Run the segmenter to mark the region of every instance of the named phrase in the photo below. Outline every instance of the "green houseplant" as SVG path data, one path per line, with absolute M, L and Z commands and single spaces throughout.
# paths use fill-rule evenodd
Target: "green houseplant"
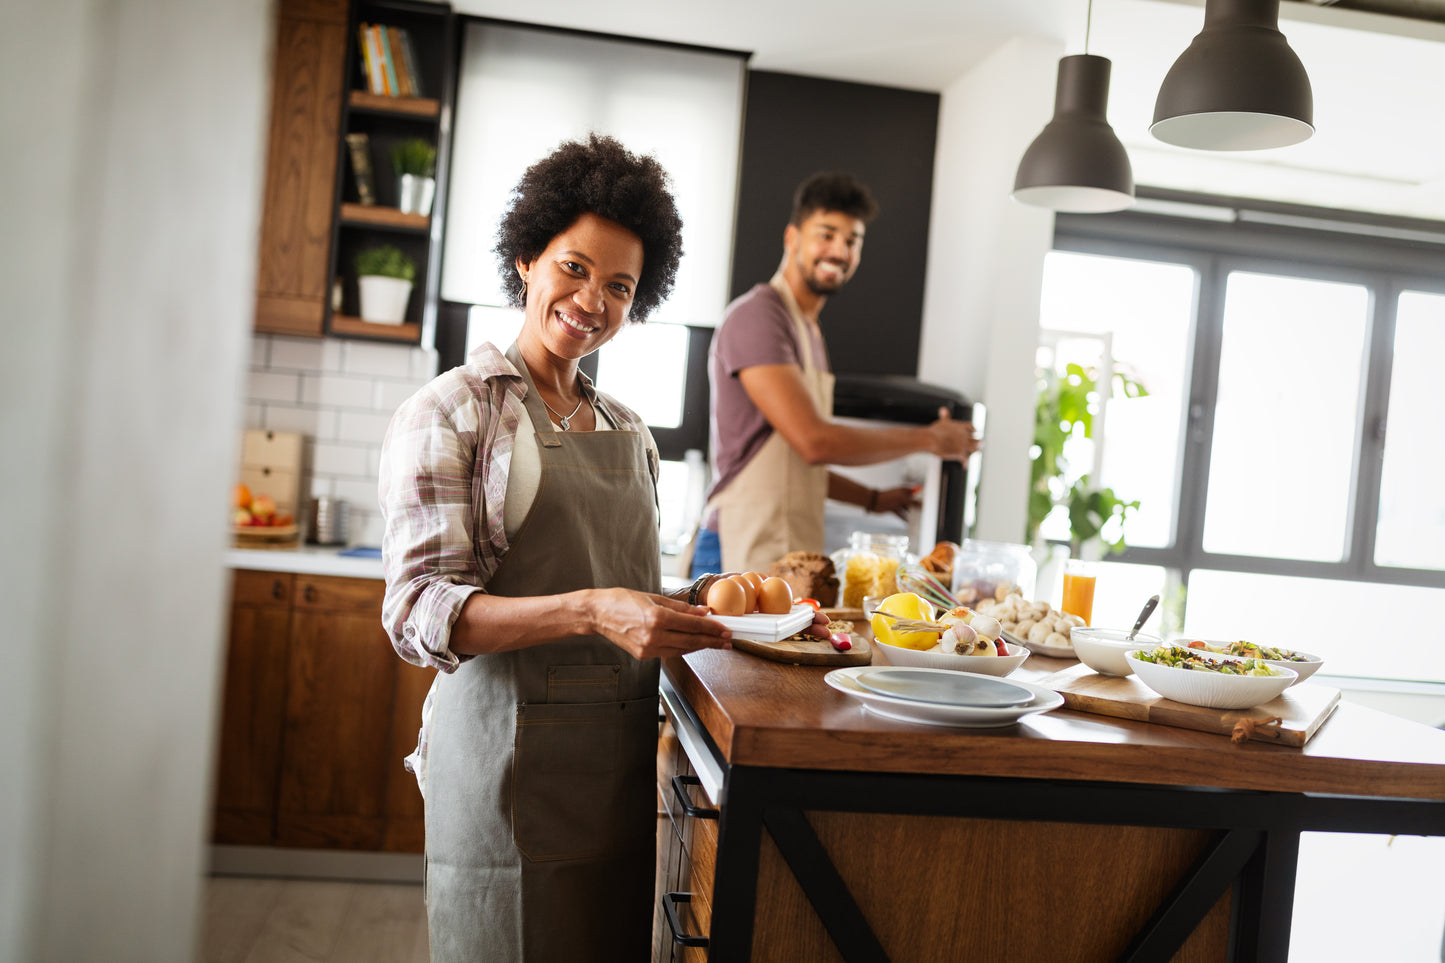
M 399 324 L 403 322 L 415 275 L 415 262 L 394 245 L 383 245 L 361 251 L 355 258 L 362 319 L 369 322 L 388 324 Z
M 1094 436 L 1094 416 L 1098 410 L 1100 397 L 1095 370 L 1069 362 L 1062 377 L 1049 370 L 1041 375 L 1037 402 L 1029 500 L 1027 541 L 1031 544 L 1038 539 L 1040 526 L 1056 506 L 1063 505 L 1069 517 L 1071 550 L 1075 558 L 1081 556 L 1084 545 L 1096 542 L 1109 553 L 1122 552 L 1126 548 L 1121 524 L 1141 503 L 1122 499 L 1112 488 L 1092 486 L 1086 473 L 1070 483 L 1064 444 L 1077 433 L 1091 440 Z M 1111 385 L 1112 397 L 1136 398 L 1148 395 L 1147 389 L 1141 383 L 1120 372 L 1114 372 Z M 1120 526 L 1111 528 L 1117 537 L 1105 538 L 1104 529 L 1116 518 Z
M 411 138 L 398 142 L 392 149 L 392 164 L 397 177 L 398 208 L 404 213 L 412 213 L 429 216 L 435 193 L 435 183 L 436 147 L 424 138 Z

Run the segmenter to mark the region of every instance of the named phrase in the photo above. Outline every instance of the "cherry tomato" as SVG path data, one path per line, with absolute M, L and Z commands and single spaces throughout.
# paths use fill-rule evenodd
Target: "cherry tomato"
M 821 610 L 821 604 L 818 600 L 811 598 L 799 598 L 793 600 L 795 604 L 806 604 L 812 607 L 815 612 Z

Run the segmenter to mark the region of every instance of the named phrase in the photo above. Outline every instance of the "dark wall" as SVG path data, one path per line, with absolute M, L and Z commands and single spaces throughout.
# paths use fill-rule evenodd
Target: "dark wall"
M 733 298 L 772 275 L 781 259 L 783 232 L 788 222 L 793 191 L 806 176 L 821 170 L 847 170 L 867 184 L 879 202 L 881 213 L 868 228 L 861 264 L 853 279 L 827 302 L 820 319 L 835 372 L 916 375 L 939 100 L 935 94 L 762 71 L 749 71 L 731 291 Z

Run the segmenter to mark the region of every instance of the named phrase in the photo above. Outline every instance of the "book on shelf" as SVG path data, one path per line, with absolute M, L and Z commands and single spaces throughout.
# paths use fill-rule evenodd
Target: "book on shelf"
M 387 26 L 385 30 L 388 41 L 388 49 L 390 53 L 396 79 L 399 96 L 410 97 L 415 96 L 410 79 L 405 68 L 400 38 L 402 32 L 399 28 Z
M 368 135 L 364 133 L 347 133 L 345 140 L 348 146 L 351 166 L 359 200 L 362 205 L 374 205 L 376 201 Z
M 405 28 L 364 23 L 359 24 L 358 50 L 369 91 L 374 94 L 409 97 L 423 97 L 417 69 L 417 59 L 410 35 Z
M 402 28 L 400 32 L 401 38 L 402 62 L 412 89 L 412 96 L 419 97 L 426 96 L 422 88 L 420 72 L 417 67 L 418 62 L 409 32 Z

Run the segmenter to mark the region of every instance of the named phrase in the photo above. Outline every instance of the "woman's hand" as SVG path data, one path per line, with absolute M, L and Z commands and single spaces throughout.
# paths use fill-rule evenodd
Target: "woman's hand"
M 730 648 L 731 632 L 720 623 L 705 616 L 711 611 L 705 606 L 690 606 L 684 602 L 662 596 L 620 588 L 592 590 L 588 601 L 590 616 L 595 632 L 638 659 L 657 658 L 678 655 L 704 648 Z
M 952 420 L 947 407 L 941 406 L 939 410 L 939 418 L 928 427 L 933 440 L 933 453 L 945 459 L 965 460 L 981 446 L 974 428 L 971 423 Z

